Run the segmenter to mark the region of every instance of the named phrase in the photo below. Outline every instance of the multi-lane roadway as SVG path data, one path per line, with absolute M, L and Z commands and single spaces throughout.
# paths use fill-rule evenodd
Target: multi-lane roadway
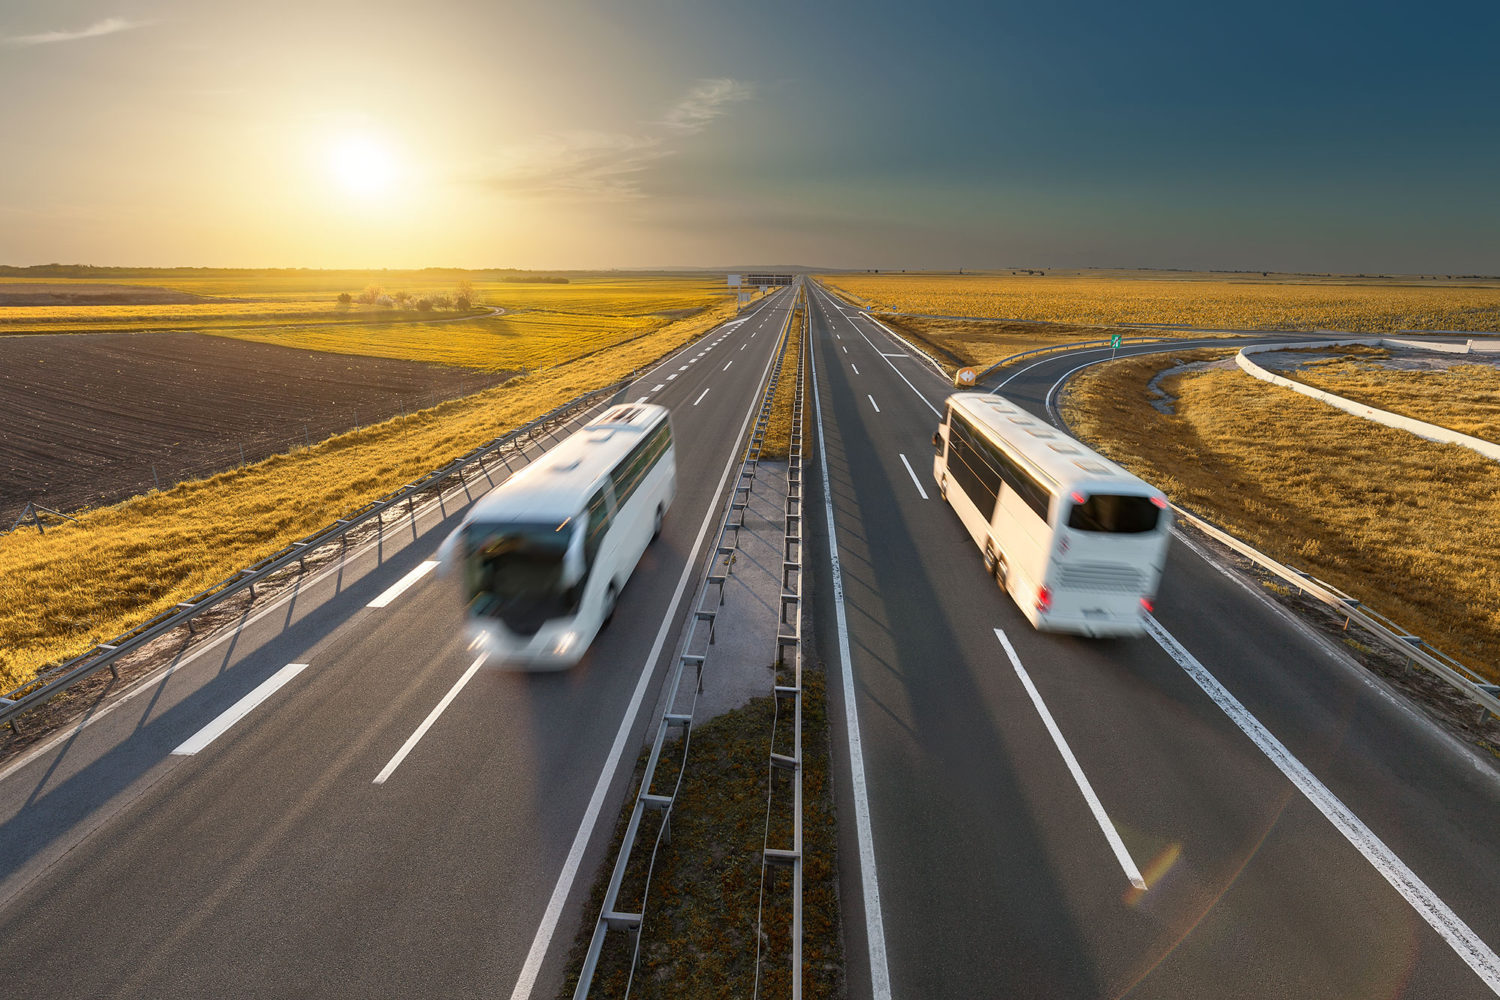
M 979 553 L 934 488 L 930 439 L 949 385 L 930 365 L 872 320 L 809 285 L 818 451 L 809 462 L 813 630 L 833 691 L 846 953 L 851 997 L 1482 997 L 1500 993 L 1500 779 L 1321 637 L 1176 538 L 1150 637 L 1105 642 L 1036 634 L 983 571 Z M 680 491 L 663 533 L 624 592 L 616 619 L 577 669 L 539 676 L 478 669 L 460 628 L 453 584 L 430 570 L 434 550 L 469 502 L 463 491 L 254 610 L 242 621 L 0 771 L 0 978 L 13 996 L 554 996 L 569 950 L 643 740 L 756 394 L 793 298 L 786 289 L 674 355 L 623 395 L 673 408 Z M 1001 391 L 1044 417 L 1068 373 L 1108 353 L 1051 357 L 1007 372 Z
M 673 356 L 621 394 L 671 407 L 676 435 L 678 494 L 662 533 L 623 592 L 615 619 L 580 665 L 564 673 L 533 675 L 478 669 L 460 626 L 456 584 L 429 570 L 436 548 L 464 510 L 464 494 L 305 581 L 208 646 L 155 674 L 103 711 L 0 771 L 0 982 L 11 997 L 554 996 L 596 871 L 603 856 L 699 570 L 701 545 L 720 513 L 733 459 L 793 300 L 789 288 L 769 297 Z
M 986 574 L 976 547 L 934 487 L 930 440 L 949 387 L 928 364 L 876 323 L 814 287 L 811 312 L 818 409 L 836 546 L 816 562 L 817 641 L 830 673 L 842 679 L 841 871 L 852 994 L 881 997 L 1481 997 L 1500 990 L 1500 787 L 1496 774 L 1323 640 L 1176 538 L 1156 609 L 1153 637 L 1104 641 L 1039 634 Z M 1105 352 L 1053 358 L 1007 374 L 1003 394 L 1045 417 L 1060 379 Z

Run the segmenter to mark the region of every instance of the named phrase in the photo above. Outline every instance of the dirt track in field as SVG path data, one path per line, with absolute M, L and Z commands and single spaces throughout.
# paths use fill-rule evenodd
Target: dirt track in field
M 74 334 L 0 338 L 0 530 L 7 529 L 30 501 L 63 511 L 106 505 L 146 491 L 238 466 L 242 452 L 249 463 L 346 430 L 501 384 L 509 374 L 480 373 L 431 364 L 323 353 L 192 333 Z

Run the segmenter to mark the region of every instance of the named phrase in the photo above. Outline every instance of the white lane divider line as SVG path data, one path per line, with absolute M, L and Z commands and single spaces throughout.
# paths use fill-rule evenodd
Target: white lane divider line
M 846 354 L 848 353 L 847 348 L 847 346 L 841 345 L 841 348 L 844 352 Z
M 674 380 L 679 377 L 677 373 L 673 373 L 667 377 L 669 381 Z
M 925 395 L 912 384 L 900 370 L 896 368 L 893 362 L 886 358 L 887 363 L 891 368 L 909 387 L 935 415 L 941 416 L 941 412 L 927 399 Z M 875 344 L 862 331 L 858 331 L 876 352 L 883 355 Z
M 679 369 L 679 371 L 684 371 L 688 370 L 689 365 L 684 363 Z
M 733 362 L 732 360 L 725 365 L 722 371 L 727 371 Z
M 898 453 L 901 460 L 923 500 L 928 500 L 929 498 L 904 453 Z
M 640 397 L 634 402 L 638 404 L 645 402 L 649 397 L 649 393 Z
M 880 409 L 877 404 L 874 400 L 872 395 L 867 394 L 867 399 L 869 399 L 876 412 L 879 413 Z
M 440 701 L 375 778 L 372 783 L 379 785 L 384 783 L 398 767 L 482 665 L 488 654 L 484 653 L 477 658 Z
M 428 560 L 419 564 L 378 596 L 369 602 L 367 607 L 374 608 L 385 608 L 404 592 L 437 567 L 438 563 L 432 560 Z
M 291 663 L 284 667 L 243 697 L 193 736 L 172 751 L 172 755 L 193 755 L 204 749 L 307 667 L 306 663 Z
M 659 391 L 666 386 L 663 384 L 658 384 L 650 391 L 653 393 Z
M 1320 781 L 1178 641 L 1149 614 L 1145 619 L 1147 630 L 1161 647 L 1245 734 L 1335 828 L 1418 913 L 1495 994 L 1500 996 L 1500 957 L 1378 838 L 1337 796 Z
M 740 348 L 743 352 L 748 345 L 743 343 Z
M 837 540 L 827 456 L 826 434 L 823 421 L 817 379 L 816 351 L 809 352 L 819 445 L 818 449 L 825 505 L 831 575 L 844 701 L 846 738 L 849 745 L 850 766 L 867 942 L 873 1000 L 891 1000 L 892 993 L 888 966 L 869 804 L 857 703 L 857 691 L 853 678 L 849 632 L 844 601 L 844 587 Z
M 676 616 L 690 576 L 700 567 L 696 557 L 714 519 L 723 508 L 715 503 L 709 505 L 682 570 L 670 603 L 663 617 L 652 647 L 641 669 L 638 680 L 586 809 L 509 1000 L 529 1000 L 562 913 L 564 905 L 580 870 L 585 850 L 599 820 L 604 800 L 611 781 L 620 766 L 649 682 L 654 675 L 653 666 L 657 661 L 669 632 L 676 623 Z M 734 452 L 729 456 L 713 495 L 720 496 L 740 458 L 740 453 Z M 734 440 L 742 440 L 756 413 L 751 406 Z M 768 377 L 774 357 L 768 358 L 761 379 Z M 876 1000 L 889 1000 L 889 988 L 884 995 Z
M 1046 705 L 1020 661 L 1004 630 L 995 627 L 994 633 L 1004 648 L 1009 659 L 1069 770 L 1112 849 L 1127 878 L 1136 889 L 1144 890 L 1148 888 L 1136 864 L 1131 857 Z
M 860 373 L 856 365 L 851 362 L 851 368 L 856 376 L 860 374 Z
M 710 388 L 706 388 L 694 402 L 692 405 L 697 406 L 707 394 L 711 391 L 711 386 Z

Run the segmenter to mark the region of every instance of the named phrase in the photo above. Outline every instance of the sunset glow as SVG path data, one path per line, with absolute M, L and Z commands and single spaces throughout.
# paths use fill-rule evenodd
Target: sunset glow
M 365 134 L 348 134 L 335 139 L 328 148 L 326 161 L 329 172 L 337 188 L 346 195 L 364 199 L 389 194 L 395 186 L 399 173 L 397 160 L 391 148 L 376 137 Z

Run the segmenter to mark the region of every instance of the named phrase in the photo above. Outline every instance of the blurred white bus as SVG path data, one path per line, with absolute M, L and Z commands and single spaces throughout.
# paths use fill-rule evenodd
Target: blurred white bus
M 948 398 L 944 419 L 932 441 L 937 451 L 934 470 L 940 493 L 950 503 L 984 555 L 985 565 L 1037 629 L 1099 636 L 1134 635 L 1144 632 L 1144 615 L 1151 612 L 1166 559 L 1171 517 L 1165 496 L 1133 474 L 1000 397 L 982 393 L 957 393 Z
M 613 613 L 618 597 L 649 543 L 658 535 L 675 493 L 675 457 L 667 409 L 653 405 L 615 405 L 480 500 L 443 546 L 442 562 L 460 574 L 471 628 L 497 661 L 563 668 L 577 662 Z

